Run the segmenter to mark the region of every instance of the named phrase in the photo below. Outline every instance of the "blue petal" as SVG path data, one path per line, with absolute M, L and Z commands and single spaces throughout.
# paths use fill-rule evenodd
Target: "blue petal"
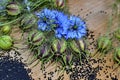
M 40 30 L 45 31 L 45 30 L 47 27 L 47 25 L 43 23 L 40 23 L 38 26 L 38 30 Z
M 58 38 L 62 38 L 62 35 L 60 34 L 56 34 L 57 39 Z

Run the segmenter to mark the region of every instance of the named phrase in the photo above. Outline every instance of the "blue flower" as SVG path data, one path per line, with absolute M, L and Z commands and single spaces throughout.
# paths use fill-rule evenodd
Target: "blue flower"
M 57 38 L 62 38 L 63 35 L 67 34 L 67 30 L 69 27 L 69 23 L 68 16 L 61 12 L 59 12 L 56 16 L 56 22 L 57 26 L 55 30 L 55 34 Z
M 69 28 L 67 29 L 67 33 L 64 37 L 67 39 L 79 39 L 83 37 L 84 35 L 85 37 L 87 33 L 86 29 L 86 25 L 84 21 L 78 17 L 74 16 L 70 16 L 69 20 L 70 24 L 69 22 Z
M 62 12 L 60 12 L 56 10 L 43 9 L 41 12 L 35 14 L 38 16 L 39 20 L 38 21 L 38 30 L 47 31 L 51 31 L 52 29 L 55 33 L 55 36 L 58 38 L 73 39 L 81 39 L 84 35 L 85 37 L 87 33 L 86 29 L 86 25 L 84 21 L 78 17 L 74 16 L 70 16 L 70 18 Z
M 57 38 L 61 38 L 64 37 L 66 39 L 80 39 L 87 34 L 86 27 L 86 26 L 85 22 L 78 17 L 74 16 L 70 16 L 69 20 L 66 16 L 60 15 L 60 18 L 58 15 L 58 19 L 57 19 L 59 23 L 58 22 L 59 26 L 56 30 L 56 32 L 55 30 L 56 36 Z
M 54 27 L 56 27 L 56 12 L 45 8 L 45 10 L 44 8 L 41 12 L 37 13 L 36 14 L 39 19 L 38 22 L 38 30 L 47 31 L 53 30 L 51 29 Z

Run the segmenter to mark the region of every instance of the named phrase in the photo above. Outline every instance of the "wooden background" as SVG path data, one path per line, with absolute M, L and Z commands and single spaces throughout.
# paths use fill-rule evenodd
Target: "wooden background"
M 111 5 L 113 4 L 114 0 L 68 0 L 69 11 L 74 15 L 79 16 L 83 19 L 85 19 L 86 22 L 88 27 L 91 31 L 94 31 L 95 37 L 96 38 L 97 38 L 101 35 L 104 35 L 106 31 L 108 24 L 107 26 L 109 16 L 111 11 Z M 31 66 L 29 66 L 27 67 L 32 69 L 32 73 L 31 74 L 34 79 L 35 80 L 39 80 L 40 77 L 41 79 L 42 80 L 48 80 L 43 78 L 43 74 L 41 70 L 40 69 L 40 65 L 35 66 L 37 67 L 31 68 Z M 21 52 L 22 52 L 23 62 L 26 63 L 25 60 L 27 59 L 28 53 L 31 53 L 28 51 L 24 51 L 23 47 L 24 48 L 27 46 L 25 45 L 23 46 L 23 42 L 22 42 L 18 44 L 17 43 L 19 42 L 16 42 L 16 46 L 19 46 Z M 16 34 L 12 34 L 13 37 L 17 39 L 21 38 L 20 37 L 15 35 L 20 35 L 21 37 L 20 31 L 18 29 L 14 29 L 13 33 L 16 32 Z M 117 75 L 118 79 L 120 79 L 120 76 L 118 70 L 113 72 L 111 71 L 113 70 L 109 69 L 108 70 L 109 73 L 113 73 Z M 108 62 L 106 64 L 109 65 L 113 65 L 113 62 L 109 62 L 109 61 L 108 59 L 111 58 L 112 55 L 110 54 L 108 55 L 107 55 L 106 59 Z M 102 76 L 97 76 L 99 77 L 103 80 L 112 80 L 110 79 L 106 79 L 106 75 L 101 71 Z M 50 66 L 45 70 L 49 72 L 50 71 L 54 70 L 55 66 L 51 66 L 53 65 Z M 64 78 L 64 80 L 69 80 L 69 76 L 65 73 Z M 55 76 L 54 74 L 54 79 L 52 80 L 56 80 L 58 76 L 57 73 Z M 114 27 L 113 25 L 113 31 L 114 29 L 115 25 Z M 106 69 L 105 67 L 104 69 Z

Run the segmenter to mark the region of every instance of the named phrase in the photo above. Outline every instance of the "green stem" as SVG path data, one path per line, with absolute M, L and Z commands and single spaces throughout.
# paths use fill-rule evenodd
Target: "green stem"
M 49 0 L 45 0 L 39 3 L 38 1 L 34 6 L 36 6 L 32 8 L 31 11 L 32 11 L 38 7 L 38 6 L 42 5 L 42 4 L 47 2 Z
M 109 17 L 108 25 L 106 33 L 106 36 L 109 36 L 110 28 L 112 25 L 113 18 L 112 15 Z
M 16 19 L 6 23 L 2 24 L 0 24 L 0 26 L 8 25 L 9 24 L 13 23 L 18 20 L 22 18 L 20 17 Z
M 7 11 L 5 10 L 1 10 L 0 13 L 3 12 Z

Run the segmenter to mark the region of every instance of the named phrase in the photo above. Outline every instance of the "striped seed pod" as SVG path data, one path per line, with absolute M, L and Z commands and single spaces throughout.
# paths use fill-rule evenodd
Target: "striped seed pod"
M 70 46 L 73 50 L 74 51 L 78 53 L 82 52 L 80 51 L 85 51 L 85 47 L 86 48 L 84 40 L 80 39 L 80 40 L 75 41 L 77 40 L 72 40 L 74 41 L 70 42 Z
M 11 27 L 8 25 L 6 25 L 2 27 L 1 30 L 2 34 L 9 34 L 11 31 Z
M 55 53 L 58 53 L 56 52 L 61 53 L 62 53 L 66 50 L 67 46 L 67 44 L 65 40 L 63 39 L 54 39 L 53 43 L 52 44 L 52 48 Z
M 48 44 L 44 44 L 40 46 L 37 50 L 38 59 L 48 58 L 50 54 L 50 50 L 48 46 L 46 45 Z
M 0 48 L 4 50 L 8 50 L 11 49 L 12 45 L 13 47 L 13 41 L 11 37 L 6 35 L 2 36 L 0 38 Z
M 56 0 L 56 6 L 62 8 L 65 6 L 65 1 L 63 0 Z
M 28 43 L 31 49 L 31 47 L 33 47 L 40 46 L 43 42 L 45 39 L 45 38 L 42 32 L 38 31 L 34 31 L 30 33 L 28 37 Z
M 120 30 L 119 28 L 116 32 L 115 30 L 114 36 L 119 40 L 120 40 Z
M 114 57 L 114 59 L 117 63 L 118 61 L 120 65 L 120 48 L 118 47 L 119 48 L 115 48 Z
M 20 30 L 21 28 L 24 32 L 25 31 L 35 26 L 36 22 L 36 19 L 34 15 L 32 14 L 26 14 L 24 15 L 23 16 L 23 17 L 20 22 Z
M 97 42 L 98 48 L 99 50 L 100 48 L 103 52 L 103 50 L 106 51 L 107 51 L 111 48 L 112 44 L 111 40 L 107 37 L 100 37 Z
M 65 53 L 67 54 L 63 56 L 63 61 L 64 59 L 65 66 L 71 65 L 72 63 L 73 55 L 70 53 Z
M 12 3 L 8 3 L 6 7 L 6 12 L 7 10 L 8 15 L 15 16 L 21 13 L 21 9 L 20 5 L 14 2 L 10 2 Z

